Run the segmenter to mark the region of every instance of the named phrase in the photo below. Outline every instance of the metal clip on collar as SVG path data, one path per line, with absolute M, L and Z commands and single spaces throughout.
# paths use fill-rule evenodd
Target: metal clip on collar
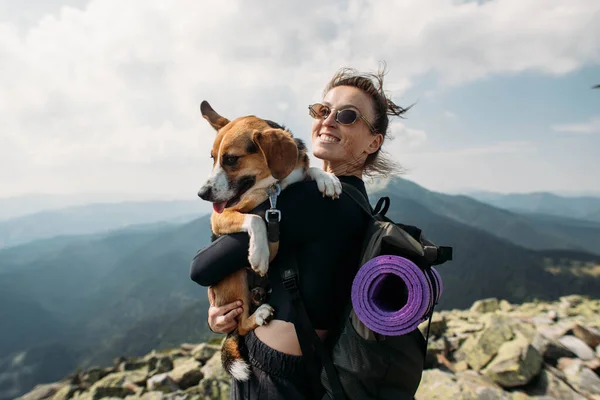
M 276 207 L 277 202 L 277 198 L 281 192 L 281 188 L 279 183 L 276 183 L 267 188 L 267 194 L 268 194 L 271 207 L 267 211 L 265 215 L 265 219 L 267 223 L 272 222 L 272 218 L 277 218 L 276 222 L 280 222 L 281 218 L 281 212 Z

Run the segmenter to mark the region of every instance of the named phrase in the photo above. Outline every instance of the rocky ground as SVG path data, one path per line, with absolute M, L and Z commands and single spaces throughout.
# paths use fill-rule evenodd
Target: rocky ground
M 416 399 L 421 400 L 451 399 L 474 400 L 515 400 L 534 399 L 543 400 L 600 399 L 600 300 L 593 300 L 579 296 L 567 296 L 554 303 L 539 302 L 514 305 L 495 299 L 486 299 L 474 303 L 471 309 L 436 312 L 433 318 L 429 342 L 428 363 Z M 115 359 L 114 366 L 107 368 L 95 368 L 78 372 L 60 382 L 38 386 L 20 399 L 27 400 L 99 399 L 103 398 L 192 400 L 197 399 L 229 399 L 229 377 L 221 370 L 219 346 L 208 344 L 184 344 L 180 348 L 162 352 L 152 352 L 144 357 Z M 419 328 L 425 330 L 426 323 Z
M 592 300 L 579 296 L 567 296 L 554 303 L 539 302 L 514 305 L 495 299 L 488 299 L 475 302 L 469 310 L 452 310 L 434 314 L 431 328 L 432 336 L 428 348 L 429 368 L 424 373 L 420 387 L 416 396 L 417 400 L 453 399 L 484 400 L 558 399 L 562 400 L 589 399 L 600 400 L 600 300 Z

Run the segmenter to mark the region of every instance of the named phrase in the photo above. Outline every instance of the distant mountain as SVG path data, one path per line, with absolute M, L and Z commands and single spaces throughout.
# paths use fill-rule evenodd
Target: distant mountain
M 440 215 L 474 228 L 480 229 L 501 238 L 523 247 L 536 250 L 551 249 L 567 249 L 592 252 L 600 255 L 600 223 L 595 222 L 591 223 L 571 218 L 569 214 L 555 218 L 546 218 L 542 216 L 525 214 L 502 209 L 464 195 L 451 195 L 430 191 L 408 180 L 396 177 L 379 184 L 371 196 L 373 204 L 383 194 L 388 195 L 392 194 L 400 198 L 410 199 Z
M 139 354 L 183 342 L 200 342 L 211 336 L 206 325 L 207 300 L 206 290 L 189 279 L 189 266 L 195 252 L 210 242 L 209 215 L 185 223 L 136 226 L 104 233 L 56 237 L 0 250 L 0 296 L 2 328 L 0 334 L 0 387 L 7 382 L 20 382 L 15 390 L 23 392 L 31 388 L 30 384 L 53 380 L 56 374 L 70 372 L 76 366 L 105 365 L 120 354 Z M 557 226 L 555 220 L 541 221 L 490 206 L 465 196 L 449 196 L 428 191 L 413 183 L 400 179 L 393 179 L 372 196 L 388 195 L 393 203 L 388 215 L 394 220 L 419 226 L 434 242 L 455 247 L 455 260 L 439 267 L 445 289 L 438 309 L 467 307 L 479 298 L 497 297 L 516 302 L 538 299 L 555 299 L 560 295 L 573 293 L 592 294 L 600 293 L 600 281 L 587 266 L 600 263 L 600 257 L 574 248 L 570 238 L 550 231 Z M 43 358 L 48 364 L 54 349 L 68 350 L 69 356 L 49 372 L 46 364 L 14 364 L 14 360 Z M 596 228 L 579 221 L 572 224 L 579 229 Z M 556 250 L 535 251 L 534 246 Z
M 127 202 L 171 201 L 177 199 L 173 198 L 166 199 L 164 194 L 125 193 L 109 192 L 91 192 L 87 193 L 59 194 L 38 193 L 6 197 L 0 197 L 0 221 L 35 213 L 91 204 L 109 203 L 111 204 Z M 190 193 L 190 200 L 193 200 L 193 193 Z
M 520 212 L 544 214 L 600 222 L 600 197 L 588 196 L 561 196 L 550 193 L 506 194 L 502 194 L 490 192 L 471 192 L 469 196 L 499 208 Z
M 210 205 L 198 199 L 197 201 L 163 201 L 107 203 L 82 205 L 48 211 L 44 211 L 3 221 L 0 221 L 0 248 L 13 246 L 36 240 L 62 235 L 82 235 L 109 231 L 133 225 L 163 222 L 187 222 L 210 212 Z

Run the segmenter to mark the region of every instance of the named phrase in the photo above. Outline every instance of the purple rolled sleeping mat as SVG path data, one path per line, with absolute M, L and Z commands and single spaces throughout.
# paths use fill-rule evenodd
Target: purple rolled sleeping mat
M 442 278 L 432 266 L 431 270 L 433 279 L 410 260 L 399 256 L 389 255 L 383 255 L 371 259 L 360 268 L 353 282 L 352 293 L 352 300 L 354 311 L 361 322 L 374 332 L 388 336 L 400 336 L 410 332 L 417 328 L 419 324 L 427 319 L 429 312 L 438 300 L 443 290 Z

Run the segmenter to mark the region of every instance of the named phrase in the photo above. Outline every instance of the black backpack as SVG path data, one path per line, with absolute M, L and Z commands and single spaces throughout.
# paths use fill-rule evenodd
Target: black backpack
M 298 288 L 298 269 L 293 260 L 282 272 L 283 283 L 291 298 L 296 317 L 295 325 L 298 338 L 314 388 L 315 398 L 342 400 L 392 399 L 396 400 L 413 399 L 419 385 L 425 364 L 429 326 L 425 338 L 417 328 L 400 336 L 377 333 L 367 327 L 358 317 L 350 300 L 335 332 L 331 332 L 325 343 L 316 335 L 305 309 Z M 395 223 L 385 216 L 390 204 L 389 198 L 381 197 L 374 211 L 364 195 L 353 186 L 343 183 L 343 193 L 351 197 L 368 216 L 369 220 L 361 256 L 360 266 L 379 256 L 401 256 L 413 262 L 423 274 L 429 275 L 429 282 L 437 282 L 430 267 L 452 260 L 452 247 L 437 246 L 425 238 L 417 227 Z M 432 284 L 433 299 L 423 316 L 423 321 L 431 318 L 438 296 L 438 284 Z M 323 365 L 322 369 L 311 366 Z M 321 361 L 320 365 L 316 360 L 317 356 Z

